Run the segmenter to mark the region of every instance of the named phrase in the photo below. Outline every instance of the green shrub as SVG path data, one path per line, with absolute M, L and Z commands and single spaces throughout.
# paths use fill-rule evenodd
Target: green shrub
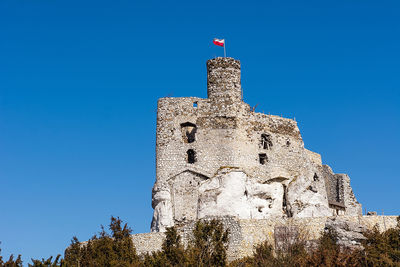
M 140 264 L 134 245 L 130 236 L 132 231 L 126 224 L 122 227 L 122 222 L 119 218 L 111 217 L 111 222 L 109 226 L 111 233 L 107 233 L 102 225 L 102 230 L 100 231 L 99 236 L 95 235 L 86 243 L 81 244 L 76 237 L 73 238 L 71 245 L 65 252 L 65 261 L 67 266 L 76 267 L 83 267 L 81 266 L 94 267 L 100 266 L 109 267 L 118 267 L 139 266 Z
M 197 221 L 193 233 L 193 238 L 189 242 L 188 246 L 185 250 L 181 242 L 181 238 L 174 227 L 167 229 L 166 237 L 162 245 L 162 250 L 151 254 L 146 255 L 143 262 L 144 266 L 195 266 L 199 267 L 208 266 L 227 266 L 227 256 L 226 252 L 228 241 L 229 231 L 225 230 L 221 222 L 217 220 L 213 220 L 211 221 Z

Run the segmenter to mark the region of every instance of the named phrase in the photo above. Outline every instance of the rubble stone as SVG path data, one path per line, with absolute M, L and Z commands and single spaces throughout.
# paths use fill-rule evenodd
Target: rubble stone
M 325 231 L 332 228 L 337 235 L 338 241 L 337 239 L 337 244 L 343 247 L 350 248 L 362 248 L 361 242 L 367 238 L 362 234 L 367 230 L 366 226 L 359 223 L 349 221 L 343 218 L 339 217 L 332 217 L 327 220 L 325 224 Z

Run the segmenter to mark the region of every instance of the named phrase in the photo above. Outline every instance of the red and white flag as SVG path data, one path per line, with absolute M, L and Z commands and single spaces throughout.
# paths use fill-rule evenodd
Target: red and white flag
M 225 41 L 224 39 L 220 39 L 214 38 L 213 43 L 218 46 L 224 47 L 225 45 Z

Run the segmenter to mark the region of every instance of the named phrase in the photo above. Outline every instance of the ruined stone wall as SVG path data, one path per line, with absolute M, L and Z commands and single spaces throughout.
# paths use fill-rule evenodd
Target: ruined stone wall
M 346 207 L 345 211 L 345 215 L 352 215 L 356 214 L 361 215 L 362 213 L 362 207 L 361 205 L 356 199 L 352 189 L 350 185 L 350 179 L 348 175 L 346 174 L 336 174 L 337 176 L 341 176 L 343 187 L 343 195 L 345 207 Z
M 315 164 L 319 166 L 322 166 L 322 160 L 321 155 L 315 152 L 313 152 L 309 150 L 306 149 L 306 153 L 307 153 L 311 161 Z
M 344 189 L 342 176 L 334 174 L 330 167 L 326 165 L 322 165 L 323 172 L 323 176 L 325 180 L 325 187 L 326 187 L 329 204 L 332 209 L 333 214 L 343 213 L 344 208 L 345 210 L 344 193 Z
M 326 226 L 328 220 L 337 219 L 358 225 L 366 229 L 371 229 L 376 225 L 381 232 L 397 226 L 397 216 L 338 216 L 336 217 L 295 218 L 287 219 L 262 219 L 258 220 L 250 219 L 237 219 L 230 217 L 219 217 L 226 228 L 230 229 L 230 237 L 228 250 L 227 252 L 229 261 L 252 255 L 256 245 L 268 240 L 272 245 L 275 244 L 275 231 L 280 227 L 295 227 L 300 230 L 300 235 L 307 240 L 313 240 L 318 239 Z M 133 242 L 137 250 L 138 254 L 150 253 L 161 249 L 161 245 L 165 237 L 164 233 L 148 233 L 132 235 Z M 192 232 L 195 222 L 189 222 L 177 229 L 182 238 L 183 244 L 186 244 L 192 237 Z
M 240 62 L 231 58 L 215 58 L 207 62 L 207 82 L 208 98 L 185 97 L 181 98 L 161 98 L 158 102 L 156 150 L 156 182 L 153 189 L 153 202 L 154 214 L 151 229 L 155 231 L 164 231 L 166 227 L 221 212 L 220 210 L 202 210 L 198 203 L 205 203 L 202 207 L 210 207 L 208 202 L 222 200 L 214 206 L 219 208 L 236 201 L 227 199 L 234 196 L 242 201 L 243 206 L 228 210 L 220 215 L 232 215 L 241 218 L 254 218 L 241 210 L 251 204 L 251 209 L 262 209 L 255 217 L 264 218 L 271 216 L 280 217 L 304 217 L 327 216 L 333 212 L 328 203 L 334 202 L 344 207 L 345 189 L 344 178 L 326 170 L 322 163 L 320 155 L 305 149 L 296 121 L 276 116 L 253 112 L 248 105 L 242 101 L 240 77 Z M 202 187 L 219 192 L 223 190 L 236 190 L 223 182 L 227 180 L 239 184 L 243 190 L 239 192 L 227 192 L 223 198 L 215 194 L 211 198 L 200 192 Z M 231 176 L 225 170 L 238 170 L 243 173 Z M 349 195 L 348 202 L 358 204 Z M 346 214 L 350 214 L 356 209 L 352 209 Z M 225 171 L 226 176 L 221 174 L 221 170 Z M 249 195 L 250 190 L 255 194 Z M 280 205 L 280 212 L 276 209 Z

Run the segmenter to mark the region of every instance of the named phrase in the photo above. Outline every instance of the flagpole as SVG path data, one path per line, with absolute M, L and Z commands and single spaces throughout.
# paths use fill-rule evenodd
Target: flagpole
M 226 40 L 224 40 L 224 57 L 226 57 L 226 46 L 225 48 L 226 44 Z

